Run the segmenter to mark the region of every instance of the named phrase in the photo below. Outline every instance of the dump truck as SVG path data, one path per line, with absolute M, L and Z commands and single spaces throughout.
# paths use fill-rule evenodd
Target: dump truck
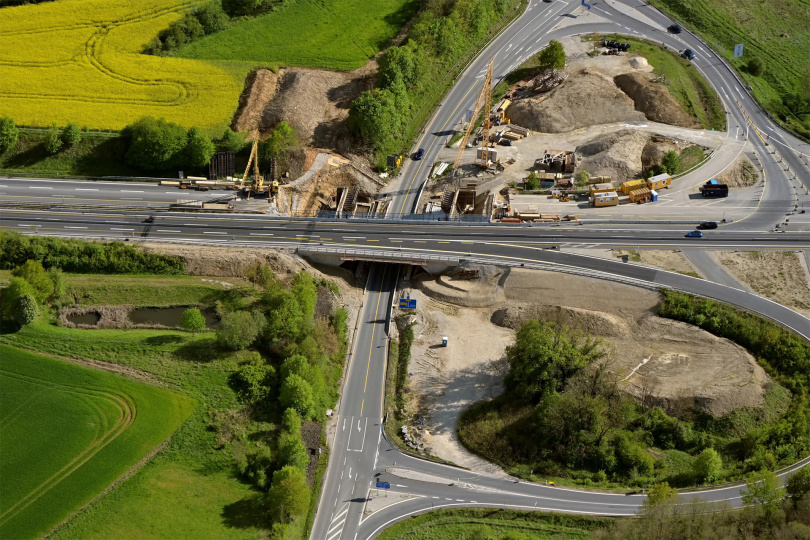
M 727 197 L 729 192 L 728 185 L 720 183 L 718 180 L 710 180 L 703 185 L 699 188 L 700 192 L 703 197 Z

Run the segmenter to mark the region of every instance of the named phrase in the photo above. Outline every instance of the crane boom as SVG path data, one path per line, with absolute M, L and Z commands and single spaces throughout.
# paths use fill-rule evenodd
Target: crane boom
M 490 108 L 491 92 L 491 86 L 493 67 L 492 57 L 489 62 L 485 79 L 482 87 L 477 98 L 475 108 L 473 109 L 472 116 L 463 137 L 457 157 L 454 163 L 453 168 L 457 170 L 460 163 L 474 124 L 477 117 L 482 107 L 486 107 L 486 111 L 484 122 L 486 132 L 483 140 L 485 148 L 488 143 L 488 131 L 490 127 L 488 109 Z M 485 150 L 484 155 L 487 155 Z

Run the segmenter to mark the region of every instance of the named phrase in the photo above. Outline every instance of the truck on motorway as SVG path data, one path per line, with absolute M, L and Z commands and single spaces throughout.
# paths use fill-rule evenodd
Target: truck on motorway
M 702 185 L 699 189 L 703 197 L 727 197 L 729 192 L 728 184 L 723 184 L 716 180 L 707 181 L 703 186 Z

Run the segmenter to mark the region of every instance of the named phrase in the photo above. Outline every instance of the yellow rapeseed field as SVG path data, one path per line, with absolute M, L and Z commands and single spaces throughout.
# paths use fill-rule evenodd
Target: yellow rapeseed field
M 201 0 L 60 0 L 53 2 L 0 9 L 0 116 L 11 116 L 18 125 L 47 126 L 54 122 L 60 125 L 72 122 L 98 129 L 119 129 L 145 115 L 161 117 L 184 126 L 198 126 L 211 131 L 225 128 L 236 108 L 246 70 L 226 70 L 206 61 L 158 57 L 141 54 L 144 45 Z

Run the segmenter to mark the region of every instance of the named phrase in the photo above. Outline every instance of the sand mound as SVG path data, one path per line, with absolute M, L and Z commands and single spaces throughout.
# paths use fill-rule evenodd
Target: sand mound
M 264 109 L 260 123 L 260 129 L 264 132 L 270 131 L 279 121 L 286 121 L 295 129 L 302 144 L 324 148 L 334 148 L 344 152 L 349 150 L 348 130 L 346 124 L 351 103 L 355 99 L 364 91 L 372 88 L 375 66 L 370 64 L 352 72 L 339 72 L 300 68 L 280 70 L 277 91 Z
M 756 184 L 761 178 L 760 173 L 747 156 L 741 155 L 734 163 L 733 165 L 717 176 L 720 181 L 732 187 L 748 187 Z
M 595 70 L 587 68 L 570 75 L 566 81 L 542 98 L 528 98 L 516 101 L 507 109 L 507 115 L 513 123 L 537 131 L 549 133 L 561 133 L 592 125 L 626 121 L 634 121 L 645 120 L 644 114 L 635 110 L 633 101 L 617 87 L 611 78 Z
M 652 82 L 648 74 L 634 72 L 619 75 L 613 78 L 617 86 L 632 99 L 635 105 L 635 110 L 643 112 L 647 119 L 654 121 L 682 127 L 696 127 L 696 123 L 669 91 L 666 86 Z
M 579 164 L 580 168 L 588 169 L 592 175 L 609 176 L 615 181 L 623 181 L 639 177 L 643 173 L 642 154 L 644 149 L 650 139 L 650 135 L 645 132 L 626 130 L 622 130 L 617 132 L 604 134 L 576 148 L 576 154 L 583 158 Z
M 232 124 L 232 129 L 237 132 L 246 131 L 251 132 L 259 128 L 262 113 L 265 107 L 273 97 L 276 91 L 278 79 L 277 75 L 268 69 L 259 69 L 248 75 L 245 84 L 245 89 L 240 97 L 239 105 Z
M 603 336 L 621 336 L 629 334 L 630 330 L 626 322 L 620 317 L 608 313 L 564 306 L 534 305 L 516 305 L 497 310 L 493 313 L 491 321 L 496 325 L 517 330 L 526 321 L 534 319 L 558 323 L 586 333 Z
M 684 405 L 720 417 L 740 407 L 758 407 L 762 405 L 765 393 L 770 381 L 764 370 L 745 349 L 726 339 L 720 338 L 688 324 L 648 315 L 638 321 L 638 329 L 644 340 L 636 341 L 635 346 L 622 340 L 613 340 L 614 350 L 620 351 L 615 362 L 610 366 L 624 381 L 619 385 L 622 390 L 638 399 L 663 408 L 671 414 L 676 414 Z

